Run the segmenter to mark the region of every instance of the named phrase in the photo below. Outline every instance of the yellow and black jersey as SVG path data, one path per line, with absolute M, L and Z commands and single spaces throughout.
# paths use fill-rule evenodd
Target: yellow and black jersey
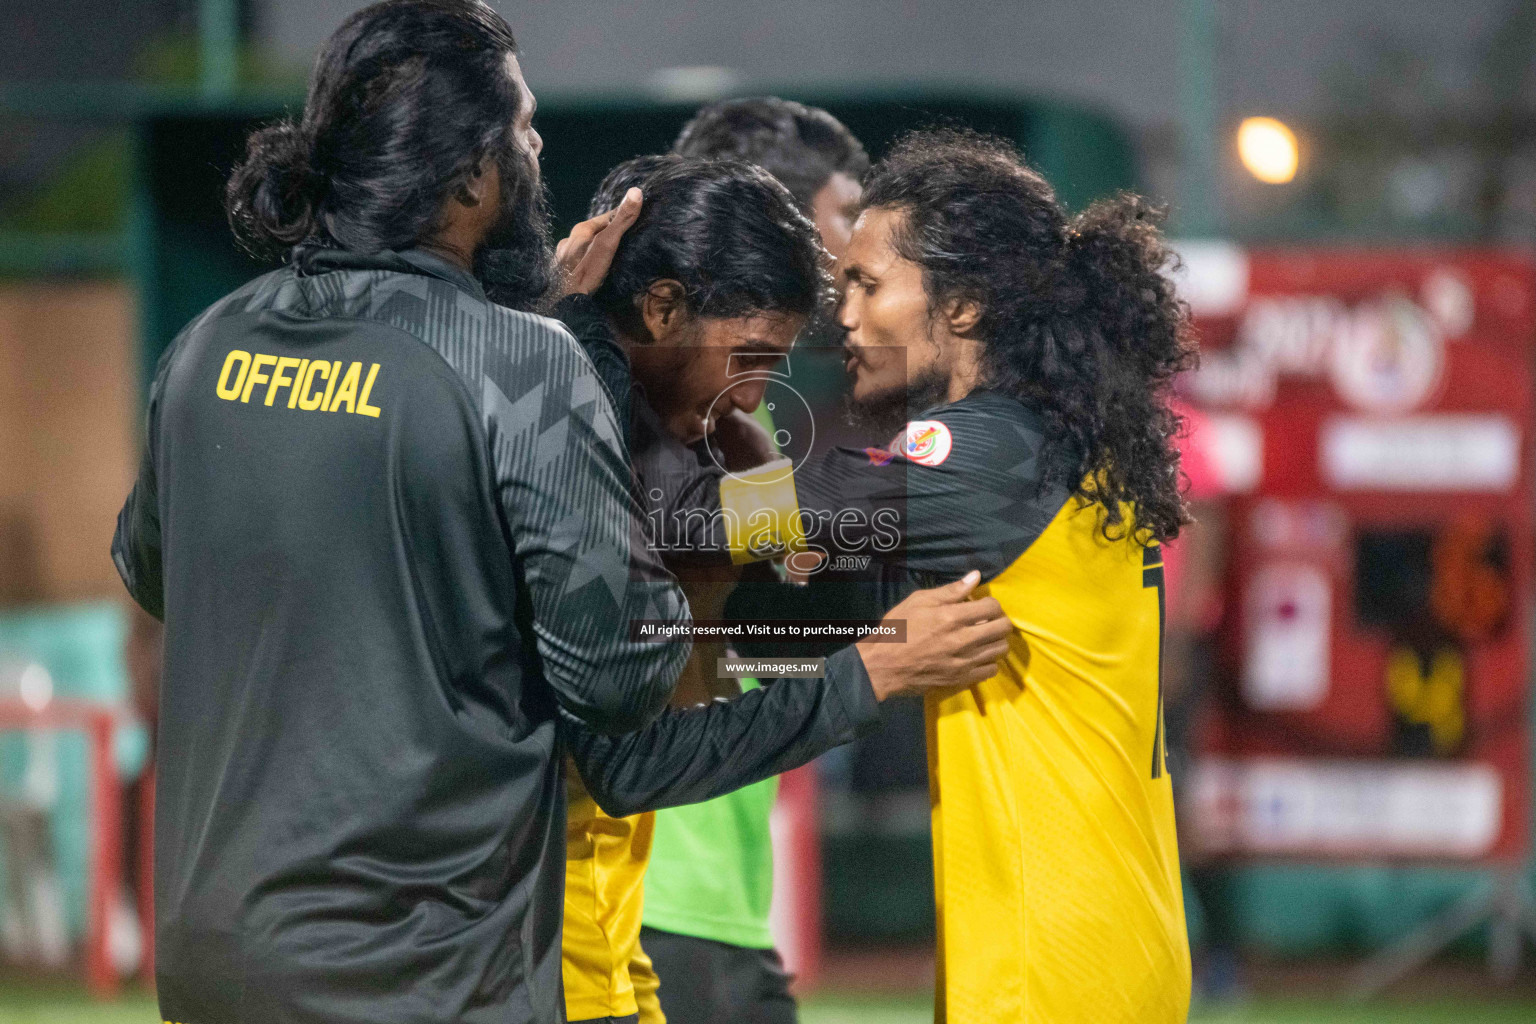
M 1042 482 L 1042 427 L 1036 412 L 1005 396 L 982 392 L 924 414 L 884 449 L 840 449 L 794 475 L 804 538 L 784 537 L 784 544 L 871 555 L 912 582 L 931 586 L 976 567 L 1014 625 L 1011 648 L 997 676 L 975 686 L 927 699 L 928 736 L 939 935 L 938 1021 L 954 1024 L 1176 1024 L 1188 1013 L 1190 971 L 1170 785 L 1163 759 L 1161 672 L 1162 568 L 1159 546 L 1106 538 L 1099 528 L 1104 509 Z M 804 601 L 784 614 L 806 615 Z

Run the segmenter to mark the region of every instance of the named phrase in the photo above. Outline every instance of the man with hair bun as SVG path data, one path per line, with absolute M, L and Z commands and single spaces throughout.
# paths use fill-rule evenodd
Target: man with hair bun
M 628 635 L 632 619 L 688 623 L 686 600 L 644 543 L 619 427 L 590 361 L 562 322 L 488 301 L 486 287 L 520 309 L 546 308 L 585 327 L 601 319 L 589 299 L 640 199 L 578 227 L 552 260 L 537 160 L 542 144 L 508 24 L 479 0 L 389 0 L 349 16 L 318 54 L 302 116 L 255 131 L 226 191 L 228 218 L 244 245 L 287 262 L 214 304 L 174 339 L 153 377 L 142 468 L 119 518 L 112 554 L 131 596 L 166 625 L 160 712 L 155 863 L 157 992 L 163 1019 L 184 1023 L 549 1024 L 560 1019 L 560 932 L 565 810 L 558 727 L 622 734 L 661 715 L 689 645 L 639 643 Z

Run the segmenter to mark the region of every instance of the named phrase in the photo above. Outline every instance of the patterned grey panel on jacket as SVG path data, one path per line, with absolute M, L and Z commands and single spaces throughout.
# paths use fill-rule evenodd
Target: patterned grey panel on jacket
M 567 712 L 616 730 L 650 720 L 662 707 L 688 653 L 688 645 L 630 641 L 628 623 L 640 619 L 687 620 L 686 599 L 640 537 L 641 516 L 630 492 L 630 477 L 610 403 L 590 363 L 574 338 L 557 321 L 492 305 L 452 288 L 454 302 L 426 303 L 431 312 L 422 336 L 458 371 L 481 406 L 501 505 L 533 600 L 535 632 L 546 675 Z M 632 713 L 603 723 L 590 695 L 597 684 L 620 691 Z

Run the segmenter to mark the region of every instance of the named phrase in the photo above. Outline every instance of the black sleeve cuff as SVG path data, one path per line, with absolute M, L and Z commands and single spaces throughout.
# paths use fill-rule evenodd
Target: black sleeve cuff
M 856 645 L 849 645 L 827 658 L 826 665 L 828 686 L 833 690 L 854 735 L 863 735 L 874 729 L 880 722 L 879 703 Z

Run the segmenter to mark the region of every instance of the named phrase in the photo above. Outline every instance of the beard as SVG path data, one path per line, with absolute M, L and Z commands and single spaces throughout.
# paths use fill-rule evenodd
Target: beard
M 845 399 L 845 409 L 849 423 L 858 428 L 867 430 L 881 438 L 888 438 L 925 410 L 943 403 L 948 398 L 949 374 L 933 364 L 904 384 L 873 393 L 860 400 L 855 400 L 850 392 Z
M 475 257 L 474 273 L 493 302 L 521 311 L 538 311 L 544 307 L 558 278 L 550 232 L 552 212 L 549 196 L 535 165 L 530 173 L 527 155 L 520 152 L 503 162 L 501 169 L 502 194 L 502 213 Z

